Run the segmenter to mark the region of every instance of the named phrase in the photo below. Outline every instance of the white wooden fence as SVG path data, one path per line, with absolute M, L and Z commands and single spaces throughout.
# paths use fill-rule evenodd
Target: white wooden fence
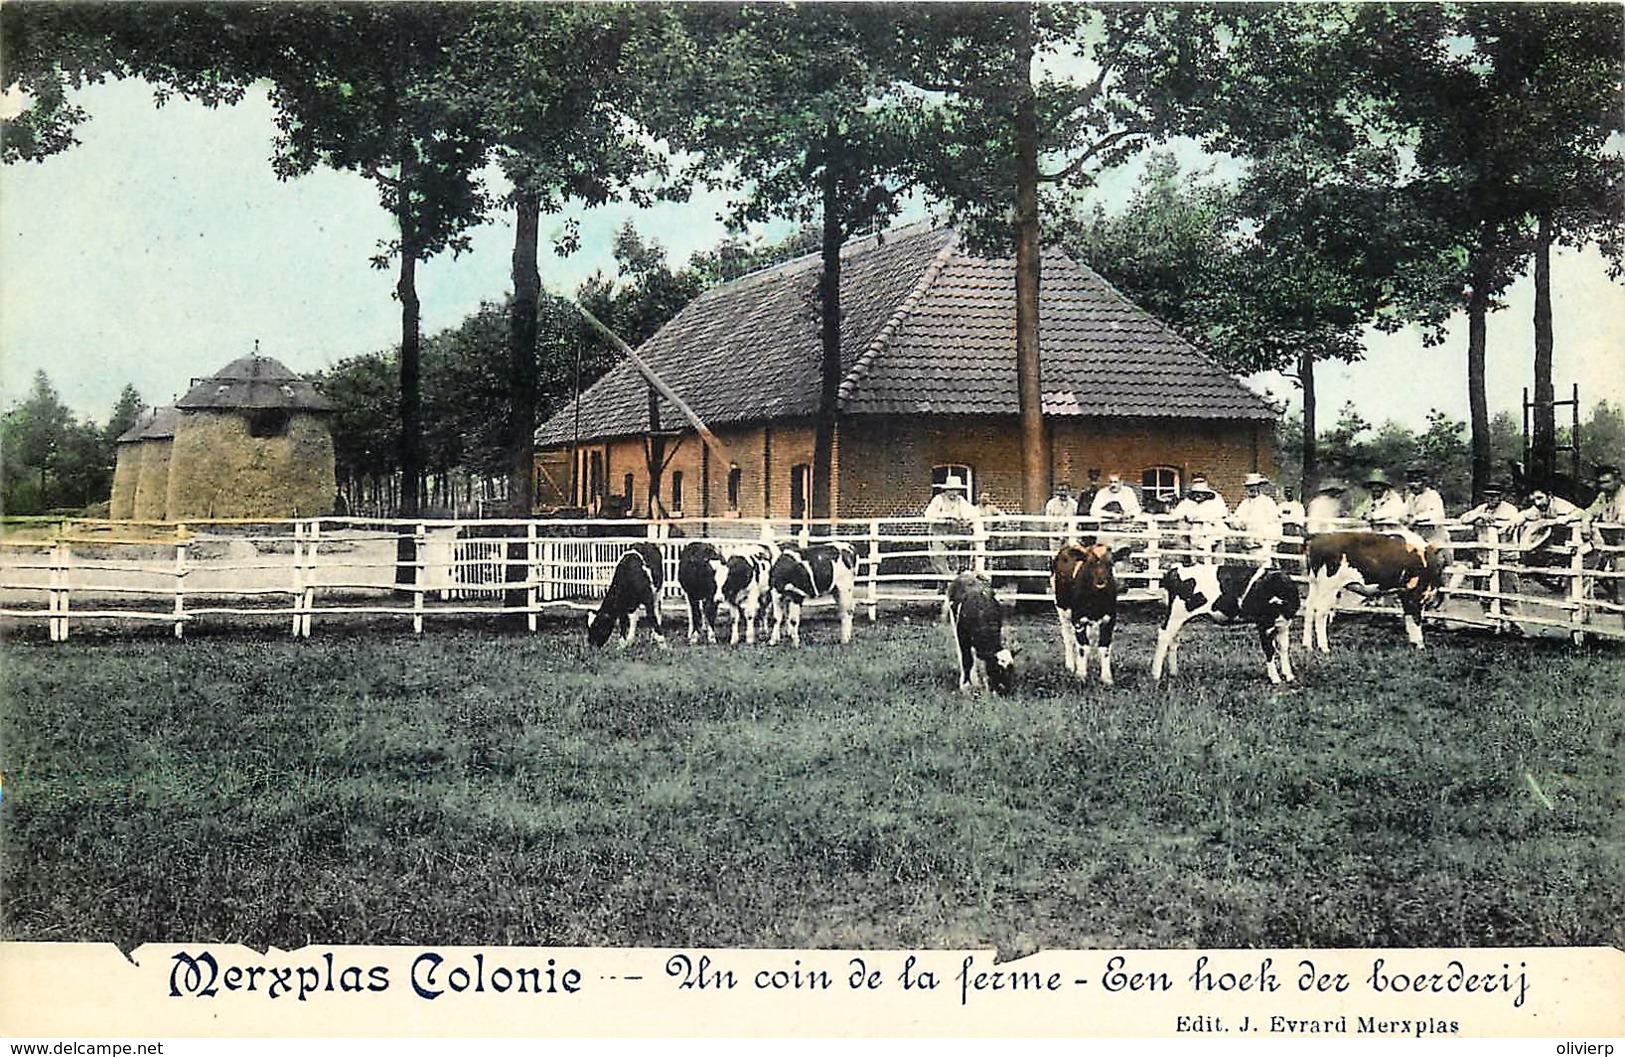
M 1149 516 L 1125 524 L 1014 515 L 985 520 L 964 532 L 945 532 L 917 517 L 809 523 L 743 519 L 687 519 L 670 521 L 492 520 L 387 521 L 355 517 L 266 522 L 138 523 L 83 520 L 11 527 L 0 539 L 0 620 L 9 627 L 43 620 L 53 641 L 67 640 L 72 625 L 90 622 L 157 622 L 181 636 L 189 625 L 254 618 L 284 620 L 294 636 L 308 637 L 315 624 L 344 616 L 407 619 L 418 633 L 435 618 L 522 615 L 533 631 L 544 613 L 594 608 L 625 546 L 639 539 L 655 541 L 666 556 L 665 603 L 682 612 L 675 567 L 682 546 L 699 538 L 722 546 L 764 539 L 785 543 L 830 534 L 851 542 L 858 551 L 857 605 L 874 621 L 883 608 L 935 602 L 946 580 L 963 568 L 986 573 L 1009 601 L 1044 601 L 1047 597 L 1047 563 L 1062 541 L 1098 537 L 1133 547 L 1117 569 L 1126 600 L 1161 598 L 1157 584 L 1168 566 L 1191 561 L 1257 561 L 1256 541 L 1232 532 L 1211 551 L 1192 546 L 1185 525 Z M 1445 603 L 1433 619 L 1467 625 L 1552 629 L 1573 635 L 1625 640 L 1622 527 L 1594 525 L 1587 540 L 1536 543 L 1455 524 Z M 1301 575 L 1301 538 L 1291 536 L 1267 548 L 1287 571 Z

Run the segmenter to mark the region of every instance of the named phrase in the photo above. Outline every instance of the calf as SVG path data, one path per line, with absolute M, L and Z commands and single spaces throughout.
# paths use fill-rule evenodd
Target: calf
M 792 645 L 799 645 L 799 623 L 801 606 L 807 601 L 826 594 L 831 595 L 837 604 L 840 617 L 840 640 L 843 644 L 851 642 L 856 560 L 856 552 L 850 544 L 842 541 L 832 541 L 807 547 L 785 546 L 772 565 L 769 576 L 772 599 L 773 628 L 770 637 L 770 646 L 779 644 L 782 630 L 787 629 Z
M 1443 582 L 1444 560 L 1438 547 L 1386 534 L 1358 531 L 1319 534 L 1309 541 L 1305 550 L 1305 569 L 1309 579 L 1303 635 L 1303 647 L 1328 652 L 1328 629 L 1343 587 L 1368 596 L 1395 591 L 1401 603 L 1407 637 L 1413 646 L 1422 648 L 1422 609 L 1436 598 Z
M 1087 683 L 1089 666 L 1089 650 L 1080 650 L 1078 636 L 1082 631 L 1089 646 L 1099 654 L 1102 685 L 1112 686 L 1111 645 L 1116 618 L 1119 589 L 1112 564 L 1127 555 L 1131 548 L 1123 546 L 1114 551 L 1106 545 L 1097 543 L 1092 545 L 1064 544 L 1052 560 L 1051 589 L 1059 624 L 1066 669 Z
M 667 648 L 661 628 L 659 593 L 664 582 L 664 573 L 660 549 L 654 544 L 645 542 L 632 545 L 622 556 L 615 567 L 605 596 L 597 612 L 588 615 L 588 642 L 595 647 L 605 645 L 613 630 L 621 633 L 621 647 L 629 645 L 634 638 L 638 608 L 645 608 L 652 623 L 653 638 L 661 649 Z
M 944 605 L 944 615 L 949 624 L 957 652 L 960 691 L 967 692 L 979 685 L 985 685 L 995 693 L 1006 693 L 1013 683 L 1014 658 L 1003 637 L 1003 612 L 988 579 L 970 572 L 960 574 L 949 587 Z
M 1159 633 L 1152 669 L 1153 678 L 1160 682 L 1165 662 L 1169 674 L 1177 674 L 1178 635 L 1187 621 L 1204 615 L 1221 624 L 1248 623 L 1257 629 L 1271 683 L 1296 681 L 1289 657 L 1290 623 L 1300 607 L 1297 587 L 1283 571 L 1270 565 L 1225 565 L 1195 564 L 1170 568 L 1160 581 L 1166 596 L 1167 610 Z
M 725 573 L 720 590 L 722 600 L 732 609 L 733 620 L 731 644 L 736 645 L 740 642 L 740 628 L 743 621 L 745 642 L 752 646 L 756 640 L 756 627 L 763 603 L 770 595 L 770 573 L 778 551 L 772 544 L 741 544 L 728 550 L 725 560 Z
M 697 643 L 703 633 L 707 642 L 716 642 L 715 627 L 717 612 L 727 571 L 726 563 L 721 551 L 711 543 L 697 541 L 686 544 L 679 555 L 677 577 L 687 601 L 689 643 Z

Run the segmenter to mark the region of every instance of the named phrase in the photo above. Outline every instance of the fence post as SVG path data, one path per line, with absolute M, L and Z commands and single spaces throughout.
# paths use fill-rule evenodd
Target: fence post
M 878 578 L 882 558 L 879 519 L 871 519 L 869 523 L 869 565 L 866 578 L 868 591 L 867 617 L 872 624 L 878 619 Z
M 1490 594 L 1490 603 L 1488 613 L 1492 624 L 1498 631 L 1503 629 L 1505 621 L 1502 594 L 1503 578 L 1501 573 L 1503 536 L 1500 526 L 1491 526 L 1492 537 L 1488 542 L 1488 559 L 1487 566 L 1489 570 L 1484 589 Z
M 300 637 L 302 626 L 301 608 L 303 604 L 304 593 L 303 544 L 304 529 L 301 522 L 295 519 L 292 523 L 293 531 L 292 558 L 291 564 L 293 581 L 291 596 L 291 635 L 296 638 Z
M 538 629 L 538 616 L 540 595 L 539 590 L 540 570 L 539 566 L 540 552 L 537 534 L 537 526 L 535 520 L 529 520 L 526 527 L 527 543 L 526 595 L 527 603 L 527 626 L 529 631 L 534 632 Z
M 177 639 L 183 638 L 185 617 L 184 605 L 185 579 L 187 575 L 187 547 L 184 525 L 177 529 L 178 535 L 176 547 L 175 572 L 174 633 Z
M 426 524 L 418 523 L 415 528 L 415 540 L 413 570 L 413 624 L 414 632 L 419 634 L 423 631 L 426 581 L 426 561 L 425 550 L 427 530 Z
M 316 580 L 319 563 L 318 554 L 320 534 L 320 519 L 313 519 L 309 525 L 306 546 L 307 569 L 305 579 L 304 610 L 300 637 L 308 638 L 312 630 Z
M 59 538 L 51 552 L 51 566 L 49 579 L 50 589 L 48 593 L 48 626 L 50 642 L 65 641 L 67 637 L 68 588 L 65 550 L 67 545 Z
M 1570 565 L 1569 599 L 1573 606 L 1570 618 L 1571 624 L 1570 641 L 1575 645 L 1583 645 L 1586 636 L 1585 627 L 1589 620 L 1589 614 L 1585 605 L 1586 585 L 1583 560 L 1586 547 L 1579 539 L 1576 529 L 1571 529 L 1570 542 L 1572 550 Z

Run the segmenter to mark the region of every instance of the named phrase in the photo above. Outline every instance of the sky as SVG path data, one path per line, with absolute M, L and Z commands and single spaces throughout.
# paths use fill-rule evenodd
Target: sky
M 0 408 L 25 399 L 36 371 L 44 368 L 65 402 L 80 416 L 104 422 L 125 383 L 151 404 L 169 403 L 200 378 L 256 348 L 299 372 L 321 371 L 348 357 L 391 348 L 399 341 L 399 309 L 392 297 L 395 270 L 373 270 L 369 261 L 394 228 L 371 183 L 359 176 L 325 171 L 280 183 L 271 171 L 273 113 L 262 92 L 219 110 L 177 99 L 155 108 L 150 89 L 137 81 L 83 88 L 75 99 L 90 115 L 76 147 L 44 162 L 0 165 Z M 1323 428 L 1349 400 L 1374 424 L 1392 420 L 1419 431 L 1433 408 L 1466 421 L 1466 317 L 1457 315 L 1445 346 L 1424 349 L 1419 331 L 1369 335 L 1367 359 L 1349 366 L 1322 364 L 1317 373 Z M 1625 285 L 1609 281 L 1597 253 L 1562 252 L 1554 262 L 1555 377 L 1560 399 L 1579 382 L 1583 416 L 1598 399 L 1625 406 Z M 673 266 L 722 240 L 721 195 L 701 193 L 688 203 L 578 211 L 582 249 L 565 259 L 543 250 L 543 285 L 562 294 L 596 271 L 613 272 L 612 239 L 625 219 L 666 248 Z M 454 327 L 483 302 L 503 300 L 509 289 L 512 216 L 501 212 L 474 232 L 472 252 L 437 257 L 418 268 L 424 334 Z M 1488 380 L 1490 408 L 1520 417 L 1523 388 L 1532 385 L 1532 283 L 1526 278 L 1513 287 L 1489 323 Z M 1136 170 L 1110 173 L 1097 192 L 1110 212 L 1127 199 Z M 1279 377 L 1261 376 L 1248 383 L 1293 407 L 1296 388 Z M 564 224 L 544 217 L 543 240 Z

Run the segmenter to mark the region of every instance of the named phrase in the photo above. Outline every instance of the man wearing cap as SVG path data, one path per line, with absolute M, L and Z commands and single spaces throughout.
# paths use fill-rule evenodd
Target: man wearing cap
M 1058 482 L 1054 487 L 1053 495 L 1043 508 L 1043 514 L 1050 519 L 1051 533 L 1050 543 L 1052 552 L 1057 552 L 1067 543 L 1072 541 L 1075 530 L 1074 519 L 1076 512 L 1076 506 L 1071 494 L 1070 486 L 1065 482 Z
M 1504 499 L 1505 485 L 1499 481 L 1487 483 L 1483 491 L 1483 502 L 1462 514 L 1457 521 L 1474 528 L 1477 542 L 1483 546 L 1472 550 L 1471 561 L 1474 566 L 1483 567 L 1490 555 L 1490 548 L 1501 539 L 1501 530 L 1507 527 L 1518 514 L 1517 508 Z M 1457 589 L 1465 578 L 1467 573 L 1458 565 L 1445 589 L 1449 591 Z M 1503 591 L 1506 585 L 1505 574 L 1496 574 L 1493 584 L 1486 585 L 1486 590 Z
M 1254 472 L 1247 475 L 1244 481 L 1244 497 L 1238 504 L 1229 522 L 1230 527 L 1243 534 L 1240 546 L 1243 552 L 1262 562 L 1267 562 L 1283 536 L 1282 520 L 1277 502 L 1264 490 L 1269 481 L 1264 475 Z
M 947 577 L 956 570 L 950 554 L 954 552 L 963 553 L 966 544 L 957 542 L 951 543 L 943 537 L 961 535 L 968 536 L 975 533 L 980 519 L 979 510 L 969 501 L 966 482 L 956 474 L 949 474 L 944 481 L 935 486 L 936 493 L 927 505 L 923 513 L 930 536 L 929 549 L 932 568 L 940 576 Z
M 1189 544 L 1196 557 L 1203 562 L 1212 563 L 1214 547 L 1222 536 L 1225 522 L 1230 512 L 1224 498 L 1209 484 L 1205 474 L 1197 473 L 1192 476 L 1187 494 L 1171 511 L 1171 516 L 1189 525 Z
M 1413 465 L 1406 470 L 1406 524 L 1429 543 L 1444 551 L 1446 564 L 1451 560 L 1449 553 L 1450 538 L 1445 525 L 1448 519 L 1443 501 L 1438 491 L 1429 485 L 1425 468 L 1419 465 Z
M 1075 512 L 1078 517 L 1090 517 L 1095 497 L 1101 490 L 1100 479 L 1102 471 L 1098 468 L 1091 468 L 1087 471 L 1088 485 L 1077 493 L 1075 505 Z
M 1133 489 L 1124 485 L 1120 473 L 1111 473 L 1105 488 L 1096 492 L 1087 515 L 1096 520 L 1127 520 L 1139 517 L 1142 511 L 1138 497 Z
M 1625 542 L 1625 533 L 1619 526 L 1625 525 L 1625 485 L 1618 466 L 1600 462 L 1594 469 L 1598 488 L 1597 496 L 1586 511 L 1589 521 L 1595 524 L 1586 535 L 1592 542 L 1602 548 L 1598 571 L 1605 574 L 1616 574 L 1621 564 L 1621 555 L 1613 549 Z M 1622 583 L 1613 575 L 1604 575 L 1597 578 L 1596 591 L 1601 597 L 1617 601 Z
M 1586 511 L 1591 520 L 1613 525 L 1625 525 L 1625 482 L 1617 465 L 1599 462 L 1594 469 L 1598 488 L 1597 496 Z
M 1331 477 L 1322 481 L 1315 494 L 1310 500 L 1305 513 L 1305 531 L 1308 536 L 1337 530 L 1343 516 L 1342 497 L 1346 489 L 1342 481 Z
M 1392 489 L 1390 481 L 1382 469 L 1374 469 L 1367 477 L 1364 483 L 1370 497 L 1355 511 L 1355 516 L 1365 521 L 1372 531 L 1390 534 L 1402 534 L 1407 513 L 1407 505 L 1404 498 Z

